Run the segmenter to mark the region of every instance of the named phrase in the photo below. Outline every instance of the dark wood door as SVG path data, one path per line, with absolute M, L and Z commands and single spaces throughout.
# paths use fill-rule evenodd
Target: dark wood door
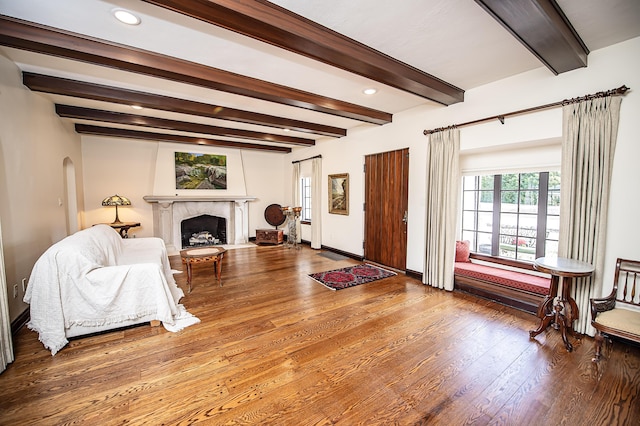
M 400 150 L 365 156 L 365 233 L 364 254 L 366 259 L 378 263 L 402 270 L 406 270 L 407 233 L 408 188 L 409 148 Z

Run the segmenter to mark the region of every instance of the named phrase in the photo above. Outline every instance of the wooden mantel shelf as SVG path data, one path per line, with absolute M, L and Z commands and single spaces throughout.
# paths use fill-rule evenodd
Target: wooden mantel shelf
M 194 202 L 227 202 L 248 201 L 252 201 L 256 200 L 256 197 L 248 196 L 235 196 L 231 195 L 209 196 L 196 195 L 178 196 L 164 196 L 148 195 L 143 197 L 144 200 L 150 203 Z

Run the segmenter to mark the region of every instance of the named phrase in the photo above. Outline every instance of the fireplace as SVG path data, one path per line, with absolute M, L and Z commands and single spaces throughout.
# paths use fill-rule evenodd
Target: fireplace
M 176 254 L 180 249 L 194 246 L 187 241 L 193 237 L 193 242 L 203 245 L 237 245 L 247 243 L 249 234 L 248 213 L 248 207 L 247 202 L 255 200 L 255 197 L 239 196 L 228 197 L 224 196 L 146 196 L 142 198 L 153 205 L 154 231 L 154 236 L 164 239 L 169 254 Z M 191 219 L 206 222 L 205 226 L 199 225 L 193 225 Z M 188 223 L 187 228 L 183 228 L 183 221 Z M 186 244 L 184 234 L 188 234 Z M 214 243 L 217 239 L 220 243 Z
M 182 220 L 181 223 L 181 240 L 183 249 L 198 246 L 207 246 L 218 245 L 227 243 L 226 234 L 226 218 L 206 214 Z

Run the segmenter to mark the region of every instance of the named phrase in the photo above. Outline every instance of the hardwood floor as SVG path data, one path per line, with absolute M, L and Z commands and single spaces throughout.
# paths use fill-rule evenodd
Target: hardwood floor
M 23 327 L 14 338 L 16 360 L 0 377 L 0 425 L 98 424 L 103 425 L 132 424 L 245 424 L 312 425 L 397 424 L 612 425 L 640 425 L 640 348 L 616 341 L 597 369 L 591 362 L 594 341 L 588 337 L 574 344 L 574 353 L 566 352 L 559 333 L 551 328 L 531 342 L 527 332 L 537 324 L 535 316 L 468 295 L 435 290 L 403 275 L 339 291 L 332 291 L 309 278 L 307 274 L 352 265 L 354 260 L 332 261 L 307 247 L 291 251 L 281 245 L 228 250 L 223 264 L 223 287 L 218 287 L 206 265 L 194 268 L 193 292 L 181 302 L 203 322 L 174 334 L 160 327 L 143 326 L 74 340 L 53 358 L 37 339 L 37 334 Z M 179 285 L 186 290 L 186 274 L 177 275 Z M 172 266 L 181 270 L 179 258 L 172 258 Z

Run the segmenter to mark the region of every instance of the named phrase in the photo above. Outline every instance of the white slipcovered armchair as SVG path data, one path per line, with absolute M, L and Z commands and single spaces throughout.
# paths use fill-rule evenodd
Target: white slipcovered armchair
M 168 330 L 173 332 L 199 320 L 189 314 L 178 303 L 185 293 L 176 285 L 169 263 L 164 242 L 158 238 L 122 239 L 117 232 L 107 225 L 97 225 L 74 234 L 51 246 L 37 261 L 31 274 L 24 301 L 30 304 L 30 320 L 27 327 L 39 333 L 39 339 L 54 355 L 68 343 L 68 338 L 155 320 L 161 321 Z

